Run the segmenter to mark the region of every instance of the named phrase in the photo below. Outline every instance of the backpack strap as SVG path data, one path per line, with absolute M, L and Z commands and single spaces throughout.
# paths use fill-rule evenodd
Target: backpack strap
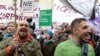
M 82 48 L 82 56 L 88 56 L 88 43 L 83 43 Z

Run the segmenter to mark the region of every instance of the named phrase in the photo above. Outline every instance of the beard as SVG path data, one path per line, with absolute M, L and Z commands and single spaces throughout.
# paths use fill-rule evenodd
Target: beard
M 83 33 L 80 37 L 81 44 L 85 43 L 89 43 L 88 42 L 90 38 L 90 37 L 89 33 Z
M 25 38 L 28 33 L 28 30 L 26 28 L 22 28 L 18 31 L 20 32 L 18 33 L 21 38 Z

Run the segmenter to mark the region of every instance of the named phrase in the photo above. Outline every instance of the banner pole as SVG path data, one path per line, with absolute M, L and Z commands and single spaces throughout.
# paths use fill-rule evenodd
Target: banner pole
M 14 19 L 15 27 L 16 25 L 16 9 L 17 11 L 16 2 L 18 0 L 14 0 L 14 4 L 13 4 L 15 9 L 14 12 L 15 16 Z

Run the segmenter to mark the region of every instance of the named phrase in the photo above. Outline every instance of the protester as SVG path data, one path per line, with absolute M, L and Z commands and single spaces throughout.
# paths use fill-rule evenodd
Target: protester
M 10 22 L 8 23 L 6 29 L 7 27 L 6 32 L 4 35 L 3 39 L 5 39 L 13 36 L 14 32 L 15 34 L 16 27 L 14 22 Z
M 32 22 L 32 17 L 28 18 L 27 17 L 27 22 L 29 22 L 29 27 L 34 31 L 36 27 L 35 26 L 35 22 Z
M 0 41 L 3 39 L 3 35 L 6 31 L 5 32 L 6 28 L 5 23 L 0 23 Z
M 29 28 L 29 32 L 33 37 L 34 39 L 38 40 L 37 37 L 37 36 L 31 28 Z
M 40 40 L 42 49 L 43 56 L 53 56 L 54 54 L 54 40 L 52 39 L 53 33 L 49 30 L 48 29 L 43 37 L 42 35 L 41 42 Z
M 71 31 L 70 26 L 67 22 L 64 27 L 65 29 L 65 31 L 63 31 L 69 35 L 71 34 Z
M 94 50 L 92 46 L 86 42 L 88 42 L 88 40 L 87 40 L 89 36 L 89 32 L 90 30 L 89 26 L 87 22 L 84 18 L 76 18 L 71 24 L 71 32 L 72 30 L 71 35 L 71 39 L 67 39 L 69 40 L 63 42 L 58 45 L 55 51 L 54 56 L 95 56 Z
M 62 42 L 68 39 L 68 34 L 64 32 L 64 28 L 61 26 L 57 26 L 59 27 L 55 28 L 55 30 L 53 38 L 55 41 L 55 45 L 57 45 Z
M 100 56 L 100 42 L 99 40 L 98 44 L 95 49 L 96 56 Z
M 35 40 L 28 31 L 29 27 L 29 23 L 27 21 L 23 20 L 22 21 L 18 23 L 17 27 L 16 34 L 13 34 L 15 35 L 11 38 L 6 39 L 0 42 L 0 56 L 42 56 L 40 44 L 39 45 L 38 41 Z

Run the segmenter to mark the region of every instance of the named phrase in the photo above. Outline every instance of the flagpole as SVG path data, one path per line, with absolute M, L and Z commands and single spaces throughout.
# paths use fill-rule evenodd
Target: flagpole
M 16 2 L 18 0 L 14 0 L 14 4 L 13 4 L 15 9 L 14 12 L 15 16 L 14 19 L 15 27 L 16 25 L 16 9 L 17 11 Z
M 17 11 L 16 5 L 16 1 L 18 0 L 13 0 L 14 12 L 15 17 L 14 15 L 14 21 L 15 29 L 18 27 L 15 25 L 17 25 L 16 22 L 16 9 Z M 16 47 L 15 56 L 18 56 L 17 52 L 17 48 Z M 16 32 L 15 33 L 16 35 Z

